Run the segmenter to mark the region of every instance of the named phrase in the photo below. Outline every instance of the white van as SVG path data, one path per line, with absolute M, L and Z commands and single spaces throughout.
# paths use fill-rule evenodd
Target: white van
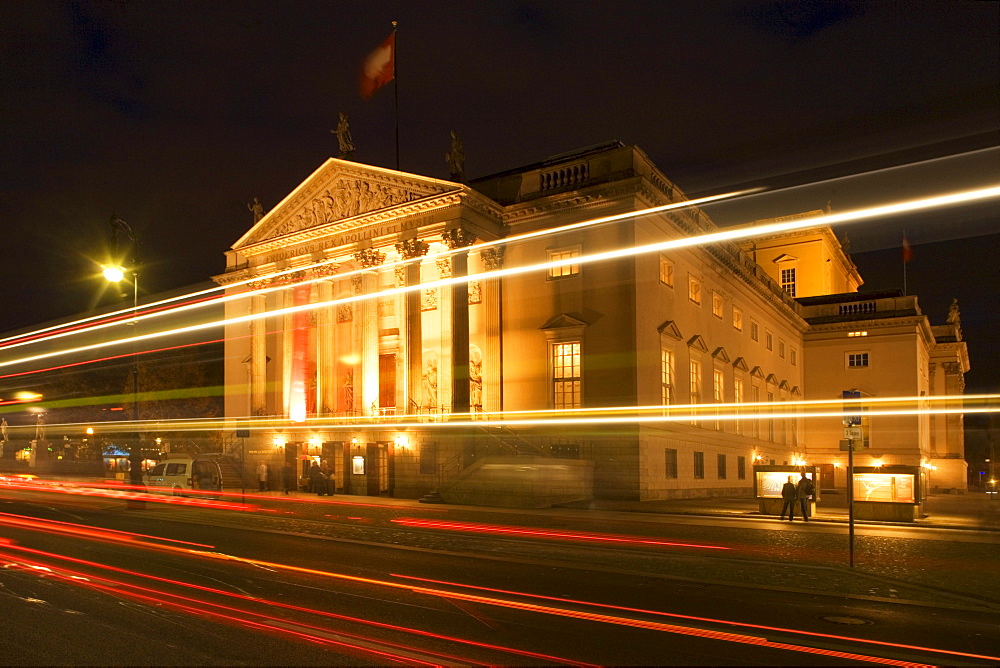
M 147 487 L 168 490 L 175 494 L 180 494 L 185 490 L 222 491 L 222 474 L 218 462 L 213 459 L 205 459 L 194 457 L 173 457 L 160 462 L 149 471 L 146 476 Z

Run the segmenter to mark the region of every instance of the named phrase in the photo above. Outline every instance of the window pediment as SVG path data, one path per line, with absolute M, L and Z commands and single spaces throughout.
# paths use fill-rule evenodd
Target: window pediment
M 657 330 L 660 334 L 668 336 L 678 341 L 682 340 L 683 337 L 674 320 L 667 320 L 658 327 Z
M 709 349 L 702 336 L 700 335 L 695 335 L 686 342 L 688 346 L 702 352 L 708 352 Z
M 778 381 L 777 377 L 773 374 L 769 374 L 766 378 L 766 382 L 769 384 L 777 385 Z
M 765 377 L 762 371 L 760 366 L 755 366 L 751 371 L 751 376 L 762 379 Z
M 732 364 L 735 369 L 742 371 L 748 371 L 749 369 L 748 365 L 743 357 L 738 357 Z
M 712 357 L 722 362 L 729 363 L 731 360 L 724 348 L 725 347 L 720 346 L 712 352 Z

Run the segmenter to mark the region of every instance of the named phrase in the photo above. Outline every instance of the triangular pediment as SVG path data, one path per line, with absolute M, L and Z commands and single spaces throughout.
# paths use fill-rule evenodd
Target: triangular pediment
M 790 390 L 790 386 L 788 382 L 786 380 L 782 380 L 779 384 L 778 386 L 780 390 L 788 391 Z
M 688 340 L 687 345 L 690 347 L 703 352 L 708 352 L 708 347 L 701 335 L 695 335 Z
M 751 376 L 762 379 L 765 377 L 760 366 L 754 366 L 750 372 Z
M 791 394 L 797 396 L 801 396 L 801 394 L 799 386 L 793 386 L 791 390 Z
M 731 361 L 723 346 L 722 348 L 721 346 L 712 351 L 712 357 L 722 362 L 728 363 Z
M 733 368 L 744 372 L 750 370 L 744 358 L 739 356 L 733 363 Z
M 800 258 L 787 254 L 780 254 L 772 260 L 775 263 L 797 262 Z
M 363 225 L 366 217 L 404 205 L 416 205 L 422 200 L 429 200 L 449 192 L 462 191 L 462 186 L 450 182 L 338 159 L 330 158 L 261 219 L 232 246 L 236 250 L 313 228 L 328 228 L 331 234 Z
M 584 328 L 589 324 L 568 314 L 564 313 L 555 316 L 551 318 L 543 325 L 538 329 L 545 330 L 550 330 L 574 328 Z
M 674 320 L 668 320 L 661 324 L 657 329 L 660 334 L 670 337 L 678 341 L 682 340 L 683 337 Z
M 769 384 L 777 385 L 778 381 L 777 377 L 773 374 L 769 374 L 766 378 L 766 382 Z

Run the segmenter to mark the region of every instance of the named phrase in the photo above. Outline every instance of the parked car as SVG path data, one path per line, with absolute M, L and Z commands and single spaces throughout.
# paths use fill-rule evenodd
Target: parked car
M 173 457 L 160 462 L 148 471 L 146 478 L 147 487 L 169 490 L 174 494 L 179 495 L 187 490 L 216 491 L 222 491 L 222 473 L 217 460 L 195 457 Z

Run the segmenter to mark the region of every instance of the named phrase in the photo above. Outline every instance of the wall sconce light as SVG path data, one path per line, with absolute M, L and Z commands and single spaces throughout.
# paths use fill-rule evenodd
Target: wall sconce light
M 280 448 L 284 445 L 284 441 L 282 437 L 280 436 L 275 436 L 273 440 L 274 445 L 276 448 Z
M 396 446 L 405 449 L 409 446 L 406 436 L 399 436 L 395 437 L 394 441 Z
M 883 466 L 883 463 L 881 459 L 875 459 L 873 462 L 873 466 L 877 468 Z
M 793 465 L 798 466 L 806 466 L 807 462 L 805 460 L 798 458 L 797 458 L 793 460 Z

